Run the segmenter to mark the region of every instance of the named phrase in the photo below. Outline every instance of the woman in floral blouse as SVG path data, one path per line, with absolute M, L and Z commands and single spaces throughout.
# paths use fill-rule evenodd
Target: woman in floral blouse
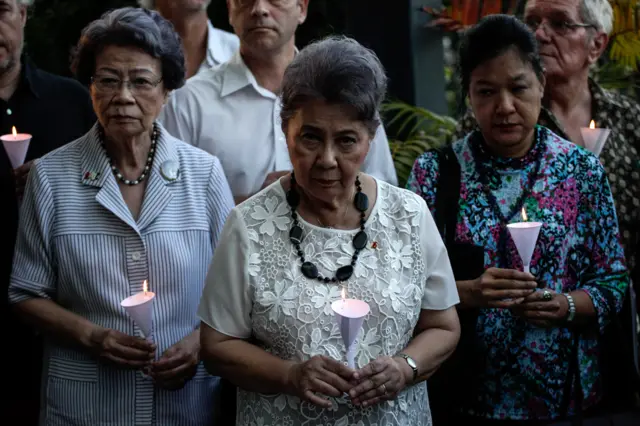
M 602 167 L 597 158 L 584 149 L 562 139 L 546 128 L 536 125 L 544 90 L 544 75 L 533 34 L 514 17 L 495 15 L 484 19 L 466 34 L 460 53 L 462 83 L 480 128 L 453 144 L 452 155 L 460 166 L 460 182 L 453 236 L 448 244 L 461 301 L 459 308 L 463 322 L 463 336 L 458 373 L 464 375 L 464 384 L 449 394 L 438 388 L 448 377 L 429 386 L 434 418 L 442 418 L 442 424 L 452 424 L 453 419 L 476 426 L 535 420 L 550 422 L 574 413 L 580 400 L 584 409 L 594 409 L 601 398 L 598 358 L 598 339 L 605 325 L 620 308 L 629 282 L 609 185 Z M 448 170 L 440 167 L 445 155 L 429 151 L 417 159 L 407 186 L 423 197 L 435 215 L 436 197 L 453 195 L 437 193 L 439 180 Z M 521 213 L 523 208 L 530 220 L 543 223 L 530 265 L 530 274 L 523 272 L 523 265 L 506 225 L 523 220 Z

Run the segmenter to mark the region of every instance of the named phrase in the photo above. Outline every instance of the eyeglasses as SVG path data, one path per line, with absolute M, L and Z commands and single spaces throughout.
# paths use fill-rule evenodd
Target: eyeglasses
M 533 18 L 525 20 L 526 25 L 534 32 L 536 32 L 538 28 L 543 27 L 545 32 L 549 35 L 554 34 L 561 36 L 564 36 L 578 28 L 597 28 L 593 24 L 569 22 L 570 21 L 552 19 L 548 20 L 546 19 L 542 20 Z
M 91 78 L 91 82 L 98 91 L 105 93 L 114 93 L 120 90 L 122 84 L 126 84 L 128 89 L 133 94 L 147 94 L 160 84 L 162 78 L 154 81 L 145 77 L 139 77 L 129 80 L 124 80 L 110 76 L 95 76 Z

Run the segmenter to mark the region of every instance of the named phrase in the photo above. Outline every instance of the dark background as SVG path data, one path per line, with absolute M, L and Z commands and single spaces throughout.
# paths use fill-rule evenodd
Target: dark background
M 111 9 L 127 6 L 137 6 L 136 0 L 36 0 L 29 17 L 26 29 L 26 50 L 39 67 L 54 73 L 69 76 L 70 52 L 77 42 L 83 28 L 93 20 L 98 18 L 105 12 Z M 346 27 L 347 13 L 346 6 L 349 0 L 310 0 L 308 20 L 299 30 L 297 36 L 297 44 L 300 48 L 312 41 L 332 33 L 343 33 Z M 231 31 L 228 18 L 225 0 L 213 0 L 209 8 L 209 15 L 215 27 Z
M 310 0 L 307 21 L 298 29 L 296 43 L 298 48 L 302 48 L 310 42 L 332 34 L 344 34 L 349 35 L 376 52 L 385 68 L 389 79 L 388 99 L 399 100 L 428 109 L 439 114 L 446 114 L 448 110 L 445 94 L 445 84 L 442 42 L 442 32 L 424 27 L 428 20 L 428 16 L 418 10 L 423 6 L 441 7 L 442 0 Z M 136 0 L 37 0 L 30 13 L 26 29 L 26 51 L 40 68 L 61 75 L 70 76 L 70 53 L 77 42 L 83 28 L 108 10 L 126 6 L 137 6 Z M 209 8 L 209 15 L 215 27 L 230 31 L 226 0 L 213 0 Z

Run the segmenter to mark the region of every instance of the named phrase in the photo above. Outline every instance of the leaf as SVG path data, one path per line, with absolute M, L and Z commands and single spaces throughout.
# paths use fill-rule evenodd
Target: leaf
M 272 408 L 271 404 L 266 401 L 265 399 L 261 399 L 264 411 L 265 410 L 270 416 L 272 413 Z
M 328 273 L 332 273 L 332 271 L 336 269 L 336 266 L 327 259 L 324 257 L 320 257 L 317 261 Z M 348 261 L 350 262 L 351 260 L 349 257 Z M 336 263 L 340 264 L 340 261 Z
M 298 411 L 299 410 L 300 398 L 292 396 L 287 396 L 287 401 L 290 408 L 296 411 Z
M 324 250 L 327 251 L 332 250 L 338 247 L 340 243 L 340 239 L 337 237 L 333 237 L 326 242 L 324 246 Z
M 249 229 L 247 232 L 249 240 L 256 242 L 256 243 L 260 241 L 259 240 L 258 233 L 253 229 Z
M 284 394 L 280 394 L 275 400 L 273 404 L 279 411 L 283 411 L 287 404 L 286 397 Z
M 387 120 L 387 127 L 395 130 L 396 135 L 402 135 L 407 132 L 406 140 L 401 140 L 391 137 L 389 139 L 389 145 L 399 181 L 399 186 L 404 187 L 417 157 L 426 151 L 447 144 L 453 137 L 458 122 L 450 117 L 441 116 L 425 109 L 397 101 L 391 101 L 384 104 L 381 109 Z
M 400 232 L 408 234 L 411 234 L 411 227 L 407 222 L 403 221 L 397 224 L 397 225 Z
M 305 258 L 310 259 L 314 257 L 315 253 L 315 245 L 313 244 L 307 244 L 303 250 L 304 250 Z
M 324 348 L 330 358 L 337 360 L 343 359 L 340 353 L 337 348 L 334 345 L 328 344 L 324 346 Z
M 349 426 L 349 420 L 347 416 L 345 415 L 334 423 L 334 426 Z

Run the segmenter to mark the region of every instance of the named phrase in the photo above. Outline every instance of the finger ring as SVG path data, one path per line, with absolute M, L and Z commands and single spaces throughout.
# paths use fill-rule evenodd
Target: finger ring
M 387 393 L 386 385 L 384 384 L 381 385 L 382 391 L 382 392 L 385 396 Z
M 553 296 L 551 292 L 547 290 L 544 290 L 542 297 L 544 301 L 549 301 L 553 299 Z

